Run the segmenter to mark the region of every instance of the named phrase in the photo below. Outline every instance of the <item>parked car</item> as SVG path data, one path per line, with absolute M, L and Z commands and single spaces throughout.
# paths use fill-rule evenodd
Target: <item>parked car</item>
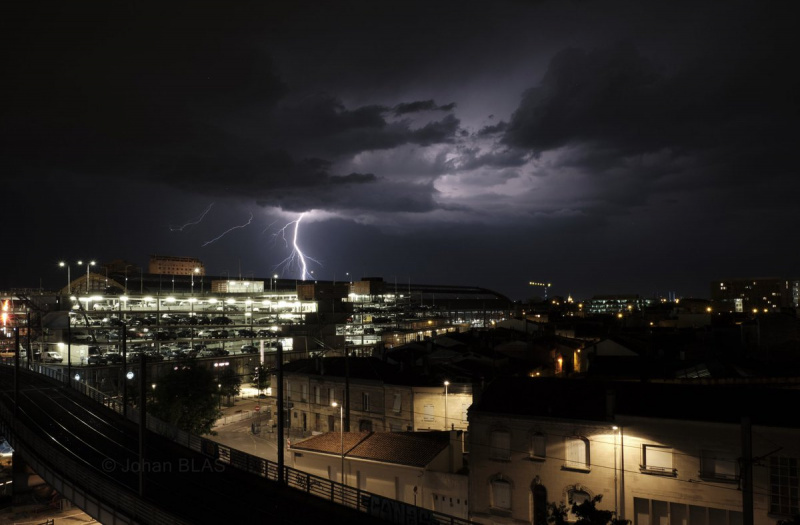
M 89 356 L 87 360 L 87 365 L 108 365 L 108 360 L 105 354 L 95 354 Z
M 258 349 L 256 346 L 252 345 L 243 345 L 241 348 L 241 353 L 258 353 Z
M 53 351 L 47 351 L 42 353 L 42 363 L 59 363 L 63 362 L 63 358 L 61 354 L 57 352 Z
M 227 325 L 232 323 L 231 319 L 225 316 L 217 316 L 219 317 L 215 317 L 211 320 L 211 324 L 220 325 Z
M 117 352 L 109 352 L 105 354 L 105 356 L 108 363 L 109 364 L 121 364 L 123 361 L 122 354 Z

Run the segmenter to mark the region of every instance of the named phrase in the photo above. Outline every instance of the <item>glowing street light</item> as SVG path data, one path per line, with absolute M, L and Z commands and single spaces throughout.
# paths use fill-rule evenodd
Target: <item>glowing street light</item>
M 67 269 L 68 295 L 71 295 L 71 272 L 70 265 L 62 261 L 60 262 L 59 263 L 59 267 L 66 267 Z
M 340 414 L 340 435 L 341 457 L 341 482 L 343 486 L 346 485 L 345 481 L 344 458 L 343 433 L 343 406 L 335 401 L 331 402 L 331 406 L 335 408 L 338 407 Z
M 191 292 L 193 295 L 194 291 L 194 275 L 200 273 L 200 269 L 199 267 L 195 267 L 192 272 L 191 277 Z
M 97 263 L 93 260 L 91 261 L 87 261 L 86 266 L 86 272 L 87 276 L 86 283 L 86 291 L 87 295 L 89 294 L 90 278 L 90 267 L 96 264 Z M 80 260 L 76 262 L 78 265 L 82 265 L 84 263 Z
M 444 411 L 444 422 L 445 430 L 448 430 L 447 406 L 448 394 L 448 387 L 450 383 L 449 381 L 445 380 L 443 384 L 444 384 L 445 390 Z

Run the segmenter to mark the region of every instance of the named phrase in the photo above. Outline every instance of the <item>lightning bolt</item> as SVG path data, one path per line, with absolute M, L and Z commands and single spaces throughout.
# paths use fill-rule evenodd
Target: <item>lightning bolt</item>
M 170 225 L 170 231 L 182 231 L 186 228 L 200 223 L 213 206 L 215 204 L 212 202 L 202 213 L 198 218 L 189 222 L 181 226 L 174 226 Z
M 308 270 L 307 260 L 320 264 L 318 261 L 303 253 L 299 246 L 298 241 L 299 226 L 301 221 L 305 215 L 303 212 L 297 219 L 288 223 L 280 229 L 274 234 L 273 238 L 281 237 L 288 248 L 288 242 L 286 238 L 286 230 L 294 225 L 292 236 L 292 250 L 289 256 L 279 263 L 275 268 L 280 268 L 285 271 L 295 264 L 300 267 L 302 280 L 312 279 L 313 277 Z
M 243 228 L 247 226 L 252 223 L 254 217 L 252 213 L 250 213 L 250 217 L 246 223 L 232 227 L 227 230 L 215 238 L 204 243 L 201 247 L 204 247 L 218 240 L 234 230 Z

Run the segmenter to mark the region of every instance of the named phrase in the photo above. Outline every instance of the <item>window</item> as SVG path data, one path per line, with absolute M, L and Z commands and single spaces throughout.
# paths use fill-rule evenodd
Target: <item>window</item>
M 701 478 L 724 482 L 736 482 L 738 479 L 738 461 L 722 452 L 709 450 L 703 450 L 701 453 L 701 470 L 700 474 Z
M 321 390 L 319 386 L 314 386 L 313 393 L 314 391 L 314 401 L 317 405 L 321 404 Z
M 510 460 L 510 432 L 503 430 L 496 430 L 491 432 L 490 439 L 490 458 L 500 460 Z
M 641 470 L 646 473 L 675 476 L 677 471 L 673 467 L 673 453 L 671 448 L 657 445 L 642 445 L 642 459 Z
M 511 511 L 511 484 L 506 480 L 500 479 L 496 479 L 491 482 L 491 505 L 493 508 L 507 511 Z
M 426 404 L 423 408 L 423 421 L 434 421 L 434 405 L 432 404 Z
M 308 385 L 304 383 L 304 384 L 301 385 L 301 401 L 303 402 L 307 402 L 308 400 Z
M 779 515 L 790 516 L 797 515 L 800 511 L 800 493 L 798 487 L 798 458 L 780 457 L 770 456 L 770 513 Z
M 573 505 L 580 505 L 585 502 L 591 500 L 591 497 L 589 493 L 583 490 L 576 489 L 568 491 L 567 497 L 568 495 L 567 508 L 568 508 L 567 521 L 577 521 L 578 519 L 577 515 L 573 511 Z
M 394 394 L 393 413 L 399 413 L 401 412 L 402 400 L 402 396 L 399 392 Z
M 546 444 L 545 435 L 539 432 L 531 434 L 531 440 L 530 445 L 529 456 L 530 458 L 543 459 L 546 457 Z
M 566 440 L 566 461 L 564 467 L 568 469 L 589 470 L 589 442 L 586 438 L 580 437 L 571 437 Z
M 329 388 L 328 391 L 328 404 L 330 404 L 336 401 L 335 393 L 335 389 L 333 388 Z
M 362 411 L 367 412 L 371 411 L 370 410 L 370 394 L 367 392 L 362 392 Z
M 741 512 L 665 501 L 634 498 L 634 520 L 633 525 L 742 525 L 743 516 Z

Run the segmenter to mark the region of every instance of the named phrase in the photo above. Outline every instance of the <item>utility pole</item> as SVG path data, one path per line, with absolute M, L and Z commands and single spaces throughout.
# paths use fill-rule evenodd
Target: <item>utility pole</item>
M 742 506 L 743 516 L 742 525 L 753 525 L 754 521 L 753 508 L 754 510 L 753 493 L 753 482 L 752 431 L 751 420 L 749 416 L 743 416 L 741 420 L 742 462 L 741 468 L 742 490 Z

